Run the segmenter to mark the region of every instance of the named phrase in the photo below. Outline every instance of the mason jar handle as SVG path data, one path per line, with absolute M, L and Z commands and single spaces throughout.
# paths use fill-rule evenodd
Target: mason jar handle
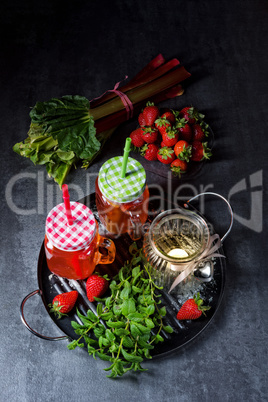
M 56 341 L 68 339 L 70 338 L 68 336 L 50 337 L 43 335 L 33 330 L 27 322 L 24 315 L 24 306 L 26 302 L 28 299 L 36 294 L 39 294 L 40 296 L 40 290 L 38 289 L 28 294 L 23 300 L 20 307 L 20 313 L 21 319 L 26 328 L 33 334 L 42 339 L 48 340 L 51 341 Z
M 222 199 L 227 205 L 230 213 L 231 219 L 230 224 L 228 229 L 224 235 L 221 239 L 221 241 L 222 243 L 230 232 L 233 224 L 233 211 L 231 206 L 227 199 L 225 198 L 221 195 L 217 193 L 211 192 L 204 192 L 199 194 L 198 194 L 190 199 L 189 199 L 185 205 L 186 206 L 192 201 L 201 196 L 206 195 L 213 195 L 218 197 Z

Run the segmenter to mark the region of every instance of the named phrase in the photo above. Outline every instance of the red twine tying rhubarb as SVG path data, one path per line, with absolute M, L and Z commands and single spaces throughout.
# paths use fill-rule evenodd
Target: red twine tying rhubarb
M 105 94 L 109 92 L 113 92 L 120 97 L 120 98 L 122 102 L 125 107 L 127 114 L 127 119 L 129 119 L 133 117 L 133 114 L 134 108 L 132 103 L 126 94 L 121 91 L 117 89 L 121 83 L 123 81 L 127 79 L 128 77 L 129 76 L 125 76 L 124 80 L 117 82 L 112 90 L 108 90 L 102 94 L 102 95 L 91 100 L 92 101 L 102 98 Z

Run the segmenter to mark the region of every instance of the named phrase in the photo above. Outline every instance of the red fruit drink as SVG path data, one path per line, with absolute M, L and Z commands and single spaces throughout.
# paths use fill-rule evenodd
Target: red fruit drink
M 146 177 L 145 170 L 139 162 L 131 158 L 128 158 L 127 169 L 125 177 L 121 178 L 120 173 L 122 165 L 122 157 L 116 157 L 105 162 L 101 169 L 95 184 L 96 198 L 96 204 L 99 216 L 101 221 L 110 234 L 119 236 L 124 233 L 128 233 L 133 240 L 139 239 L 142 234 L 142 225 L 147 221 L 148 213 L 149 191 L 146 182 Z
M 98 226 L 94 216 L 90 209 L 84 205 L 73 201 L 70 205 L 73 221 L 72 225 L 69 224 L 65 213 L 65 208 L 63 203 L 58 205 L 52 209 L 48 215 L 46 222 L 45 251 L 48 268 L 56 275 L 70 279 L 84 279 L 90 276 L 94 270 L 97 264 L 108 264 L 114 262 L 115 252 L 115 247 L 112 241 L 99 235 L 98 230 Z M 107 251 L 107 255 L 100 254 L 99 247 L 104 247 Z

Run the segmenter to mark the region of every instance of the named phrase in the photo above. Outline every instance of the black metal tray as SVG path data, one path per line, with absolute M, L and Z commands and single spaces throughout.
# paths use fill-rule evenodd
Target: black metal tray
M 39 290 L 33 292 L 27 296 L 22 303 L 21 310 L 21 316 L 24 323 L 29 330 L 36 335 L 49 340 L 74 339 L 78 338 L 71 325 L 71 321 L 75 320 L 80 322 L 75 310 L 66 317 L 59 320 L 52 314 L 49 313 L 49 305 L 57 294 L 76 289 L 79 293 L 77 304 L 79 311 L 84 315 L 89 308 L 96 312 L 96 303 L 90 303 L 87 298 L 85 285 L 86 281 L 71 281 L 57 276 L 51 273 L 47 266 L 43 242 L 39 256 L 37 270 Z M 206 304 L 210 305 L 211 309 L 206 312 L 206 316 L 203 316 L 197 320 L 187 321 L 178 321 L 175 316 L 180 307 L 177 298 L 162 291 L 162 303 L 166 306 L 167 314 L 165 318 L 167 324 L 171 325 L 174 331 L 172 334 L 163 334 L 165 341 L 156 345 L 151 354 L 154 357 L 159 357 L 175 351 L 184 346 L 201 334 L 208 326 L 218 310 L 222 299 L 224 290 L 226 265 L 224 258 L 215 258 L 214 279 L 210 282 L 203 284 L 201 294 Z M 39 292 L 45 307 L 48 313 L 57 326 L 65 335 L 54 338 L 40 335 L 30 327 L 24 318 L 23 311 L 23 305 L 29 297 Z M 111 277 L 115 275 L 121 267 L 125 261 L 131 259 L 128 250 L 132 241 L 127 234 L 117 239 L 113 239 L 117 251 L 114 263 L 107 265 L 99 265 L 95 269 L 102 274 L 107 274 Z M 95 203 L 95 194 L 92 194 L 80 201 L 86 204 L 93 212 L 99 224 L 100 232 L 106 234 L 99 220 Z M 152 220 L 160 211 L 156 201 L 152 201 L 149 205 L 150 215 L 148 220 Z M 218 253 L 223 254 L 222 246 Z

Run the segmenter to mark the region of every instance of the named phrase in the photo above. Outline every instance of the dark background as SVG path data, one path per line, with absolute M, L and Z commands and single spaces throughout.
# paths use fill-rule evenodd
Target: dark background
M 1 2 L 0 18 L 1 38 L 0 77 L 1 89 L 0 125 L 1 131 L 1 280 L 0 284 L 1 314 L 1 374 L 0 378 L 1 400 L 18 401 L 139 401 L 266 401 L 267 397 L 267 286 L 264 221 L 266 192 L 263 185 L 267 163 L 268 52 L 267 47 L 268 3 L 263 0 L 204 1 L 200 0 L 146 1 L 70 1 L 20 1 Z M 173 191 L 183 184 L 180 194 L 186 198 L 206 188 L 229 197 L 235 212 L 234 228 L 224 244 L 227 261 L 227 282 L 220 310 L 211 324 L 192 344 L 168 357 L 146 362 L 147 373 L 133 373 L 115 381 L 106 379 L 103 361 L 91 359 L 84 350 L 68 351 L 65 342 L 50 342 L 37 338 L 25 329 L 20 320 L 19 307 L 24 296 L 37 288 L 37 259 L 44 235 L 46 214 L 61 197 L 57 185 L 46 177 L 45 169 L 14 153 L 11 146 L 26 138 L 30 122 L 29 110 L 37 102 L 68 94 L 79 94 L 91 99 L 110 89 L 126 75 L 132 77 L 160 52 L 168 59 L 177 57 L 193 76 L 185 84 L 185 95 L 162 105 L 179 109 L 188 105 L 194 105 L 205 114 L 215 136 L 212 160 L 195 176 L 183 181 L 172 180 Z M 78 199 L 94 191 L 94 181 L 89 179 L 89 173 L 96 173 L 107 158 L 121 153 L 124 139 L 138 122 L 134 120 L 122 125 L 93 166 L 86 172 L 79 168 L 70 173 L 68 181 L 72 198 Z M 33 327 L 45 335 L 58 336 L 59 331 L 48 316 L 38 296 L 27 303 L 27 317 Z M 229 216 L 220 201 L 209 199 L 201 208 L 222 235 L 227 229 Z M 148 172 L 148 184 L 159 183 L 166 189 L 168 180 L 156 173 Z

